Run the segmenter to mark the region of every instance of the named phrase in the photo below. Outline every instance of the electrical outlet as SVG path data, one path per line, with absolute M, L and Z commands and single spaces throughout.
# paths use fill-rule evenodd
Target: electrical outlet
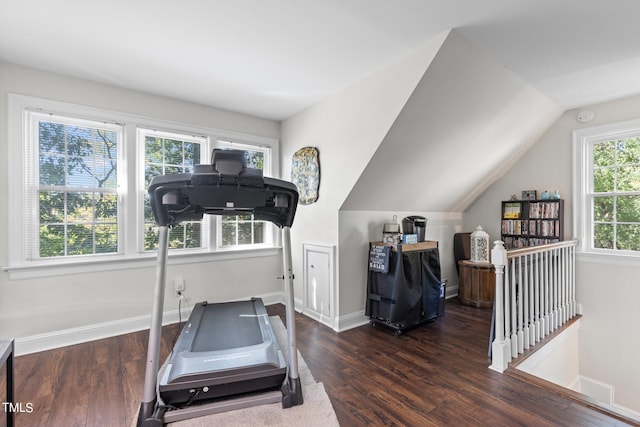
M 176 277 L 174 280 L 174 288 L 176 296 L 180 296 L 184 292 L 185 288 L 185 282 L 183 278 L 181 277 Z

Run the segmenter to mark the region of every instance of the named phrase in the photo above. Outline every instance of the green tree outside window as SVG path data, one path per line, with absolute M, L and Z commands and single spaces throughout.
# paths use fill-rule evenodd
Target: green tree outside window
M 602 142 L 594 144 L 593 153 L 593 248 L 640 251 L 640 137 L 633 137 Z
M 201 155 L 201 144 L 190 140 L 182 140 L 175 137 L 168 137 L 145 135 L 144 139 L 145 159 L 145 182 L 144 189 L 148 188 L 153 177 L 166 174 L 189 173 L 193 172 L 193 166 L 200 163 Z M 202 244 L 202 223 L 198 222 L 186 222 L 172 228 L 169 233 L 169 249 L 181 249 L 200 248 Z M 158 249 L 158 235 L 148 193 L 145 192 L 144 201 L 144 247 L 145 251 Z
M 118 132 L 104 128 L 40 120 L 38 124 L 39 179 L 38 202 L 39 244 L 39 254 L 41 258 L 79 255 L 116 253 L 118 249 L 117 154 L 118 146 Z

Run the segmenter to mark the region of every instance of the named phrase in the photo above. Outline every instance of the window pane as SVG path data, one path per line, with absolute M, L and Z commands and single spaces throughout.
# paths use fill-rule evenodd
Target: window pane
M 100 188 L 106 188 L 116 190 L 117 188 L 117 183 L 116 168 L 115 161 L 101 158 L 97 158 L 94 166 L 95 178 Z
M 201 163 L 200 158 L 200 144 L 185 142 L 185 154 L 184 163 L 187 168 L 189 172 L 193 171 L 193 165 Z
M 222 246 L 227 246 L 236 245 L 236 222 L 222 222 Z
M 247 150 L 247 167 L 255 168 L 263 170 L 264 168 L 264 152 L 260 151 Z
M 67 158 L 68 165 L 66 177 L 66 185 L 76 187 L 88 187 L 99 186 L 97 181 L 95 179 L 95 172 L 90 157 L 89 159 L 85 158 L 72 156 Z
M 64 233 L 65 226 L 60 224 L 56 225 L 40 225 L 40 246 L 39 257 L 46 257 L 65 256 L 65 231 Z
M 238 244 L 242 245 L 243 244 L 252 244 L 252 226 L 251 222 L 240 222 L 238 225 Z
M 594 144 L 593 159 L 593 163 L 594 167 L 610 166 L 614 165 L 615 153 L 615 141 L 608 141 L 606 142 Z
M 614 240 L 613 235 L 613 224 L 594 224 L 594 248 L 613 249 L 614 245 L 613 244 Z
M 112 253 L 117 251 L 117 224 L 116 223 L 112 224 L 106 224 L 96 225 L 95 230 L 95 253 Z
M 165 139 L 165 153 L 164 164 L 180 165 L 180 167 L 183 163 L 183 145 L 182 141 L 173 140 Z
M 149 136 L 145 136 L 145 163 L 163 163 L 163 146 L 161 138 L 156 138 Z
M 201 222 L 193 222 L 191 223 L 186 223 L 184 227 L 185 227 L 185 248 L 197 248 L 202 246 L 201 233 Z
M 184 248 L 184 225 L 180 225 L 173 228 L 169 230 L 169 248 L 178 249 Z
M 54 185 L 63 186 L 65 183 L 65 174 L 66 168 L 65 161 L 66 161 L 65 157 L 56 155 L 41 154 L 39 161 L 39 182 L 43 185 Z
M 117 195 L 112 193 L 108 194 L 98 194 L 96 203 L 95 208 L 95 218 L 96 222 L 108 222 L 117 223 Z
M 68 192 L 67 195 L 67 222 L 78 223 L 91 223 L 93 220 L 94 211 L 93 200 L 94 193 Z
M 640 251 L 640 224 L 620 224 L 617 226 L 616 241 L 616 248 L 620 250 L 627 250 Z
M 56 153 L 61 154 L 65 153 L 65 128 L 63 124 L 47 122 L 40 122 L 39 127 L 39 146 L 41 151 L 52 155 Z
M 594 169 L 594 192 L 610 192 L 614 191 L 614 187 L 615 183 L 614 179 L 615 175 L 615 168 L 604 168 L 600 169 Z
M 266 223 L 262 221 L 256 221 L 254 224 L 254 242 L 252 243 L 258 244 L 265 243 L 265 233 Z
M 617 180 L 617 191 L 640 191 L 640 165 L 633 165 L 631 166 L 622 166 L 618 169 Z
M 610 197 L 594 197 L 594 221 L 601 222 L 610 222 L 613 220 L 614 212 L 614 199 L 611 195 Z
M 67 240 L 67 255 L 82 255 L 94 253 L 93 243 L 93 231 L 91 225 L 68 225 L 66 238 Z
M 636 222 L 640 223 L 640 196 L 617 196 L 616 213 L 616 222 Z
M 629 138 L 625 140 L 619 142 L 618 147 L 618 155 L 617 164 L 634 164 L 640 163 L 640 140 L 639 136 L 634 138 Z
M 65 214 L 65 196 L 63 192 L 51 192 L 43 191 L 39 193 L 39 212 L 40 224 L 53 223 L 60 223 L 64 222 Z
M 146 223 L 144 229 L 144 250 L 156 250 L 158 247 L 158 233 L 154 223 Z

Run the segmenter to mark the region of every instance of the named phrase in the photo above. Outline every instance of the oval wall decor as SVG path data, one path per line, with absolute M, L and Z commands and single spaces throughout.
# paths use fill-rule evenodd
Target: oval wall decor
M 298 187 L 299 195 L 299 204 L 306 205 L 314 203 L 317 201 L 319 195 L 320 175 L 319 153 L 317 148 L 313 147 L 304 147 L 295 152 L 292 158 L 291 181 Z

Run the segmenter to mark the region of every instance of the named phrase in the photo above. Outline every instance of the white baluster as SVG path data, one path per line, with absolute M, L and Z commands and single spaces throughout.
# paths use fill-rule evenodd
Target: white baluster
M 523 275 L 524 277 L 523 289 L 524 299 L 524 349 L 529 349 L 533 343 L 531 338 L 532 336 L 531 322 L 532 314 L 532 302 L 531 283 L 529 279 L 531 269 L 530 258 L 528 255 L 524 255 L 524 262 L 525 270 Z
M 535 342 L 539 342 L 542 336 L 541 312 L 542 314 L 541 305 L 541 295 L 540 272 L 540 266 L 541 266 L 539 253 L 535 253 L 535 263 L 533 268 L 534 278 L 534 292 L 535 302 L 534 300 L 535 314 L 534 316 L 535 320 Z
M 518 299 L 516 308 L 518 316 L 517 317 L 517 334 L 518 352 L 523 354 L 524 350 L 524 320 L 523 318 L 524 314 L 524 310 L 523 295 L 526 291 L 523 285 L 523 273 L 522 256 L 517 257 L 518 265 L 518 272 L 517 293 Z
M 504 372 L 510 361 L 510 354 L 511 354 L 509 341 L 505 339 L 504 288 L 505 290 L 504 279 L 504 272 L 507 261 L 507 254 L 502 241 L 495 241 L 491 254 L 492 262 L 495 267 L 496 280 L 495 281 L 496 286 L 495 293 L 495 331 L 494 340 L 492 344 L 492 360 L 491 369 L 500 372 Z
M 510 271 L 509 284 L 510 299 L 509 308 L 511 315 L 511 345 L 512 357 L 515 358 L 518 356 L 518 352 L 519 346 L 518 346 L 517 323 L 517 285 L 515 269 L 516 264 L 515 259 L 509 259 L 508 263 Z
M 550 298 L 549 275 L 549 258 L 548 253 L 542 253 L 543 265 L 543 276 L 542 274 L 543 285 L 544 317 L 543 338 L 549 335 L 551 329 L 550 316 Z

